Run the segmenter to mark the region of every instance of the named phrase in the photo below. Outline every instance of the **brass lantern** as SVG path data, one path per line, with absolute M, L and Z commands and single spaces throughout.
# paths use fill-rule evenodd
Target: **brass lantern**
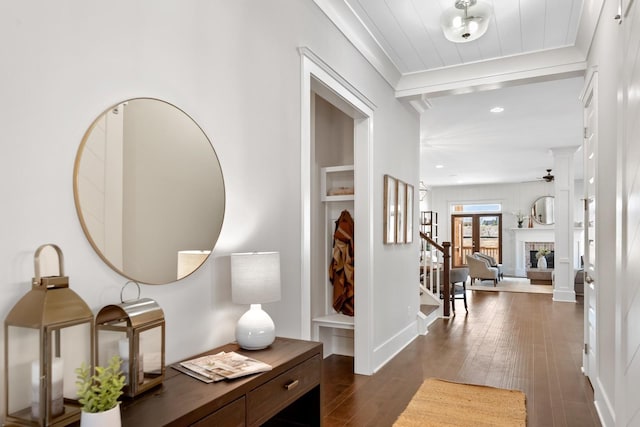
M 39 247 L 34 255 L 35 275 L 32 281 L 32 289 L 17 302 L 5 319 L 5 375 L 6 417 L 8 424 L 31 426 L 62 426 L 79 420 L 81 409 L 77 401 L 75 368 L 82 363 L 92 367 L 94 330 L 92 312 L 88 306 L 69 286 L 68 277 L 64 276 L 62 251 L 57 245 L 47 244 Z M 41 255 L 45 247 L 57 254 L 58 276 L 41 277 Z
M 153 387 L 162 383 L 165 372 L 165 323 L 163 311 L 155 301 L 149 298 L 140 298 L 140 292 L 139 285 L 135 282 L 126 282 L 138 285 L 138 295 L 137 299 L 125 302 L 121 297 L 121 304 L 108 305 L 102 308 L 95 317 L 97 364 L 104 367 L 114 355 L 119 355 L 123 361 L 122 368 L 126 381 L 124 392 L 126 396 L 133 397 Z

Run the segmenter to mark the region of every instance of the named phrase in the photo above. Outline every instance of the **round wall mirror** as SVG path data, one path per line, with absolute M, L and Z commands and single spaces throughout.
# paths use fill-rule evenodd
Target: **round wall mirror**
M 532 217 L 536 223 L 543 225 L 551 225 L 555 223 L 554 216 L 554 196 L 544 196 L 535 200 L 533 204 L 531 209 L 531 213 Z
M 225 206 L 225 190 L 221 167 L 211 143 L 200 127 L 180 109 L 166 102 L 149 98 L 136 98 L 120 103 L 109 108 L 94 121 L 85 134 L 77 153 L 74 171 L 74 198 L 81 225 L 90 243 L 102 259 L 113 269 L 129 279 L 146 284 L 164 284 L 176 281 L 192 273 L 207 259 L 219 236 L 223 221 Z

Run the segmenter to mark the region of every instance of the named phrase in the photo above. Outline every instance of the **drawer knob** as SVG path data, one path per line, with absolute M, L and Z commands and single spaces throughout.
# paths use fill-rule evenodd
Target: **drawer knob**
M 299 385 L 299 381 L 297 380 L 295 380 L 288 383 L 284 386 L 286 390 L 291 390 L 298 386 Z

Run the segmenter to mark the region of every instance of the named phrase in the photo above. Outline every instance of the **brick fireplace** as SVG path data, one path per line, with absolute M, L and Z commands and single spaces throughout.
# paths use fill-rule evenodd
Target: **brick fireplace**
M 519 277 L 526 277 L 526 271 L 530 264 L 530 251 L 536 251 L 544 247 L 550 249 L 554 249 L 554 230 L 551 228 L 524 228 L 520 229 L 515 229 L 515 255 L 514 259 L 515 263 L 514 270 L 514 274 Z
M 527 277 L 526 271 L 531 263 L 531 251 L 537 251 L 538 249 L 545 248 L 553 251 L 555 247 L 555 237 L 553 228 L 543 228 L 531 228 L 513 229 L 514 233 L 514 248 L 515 252 L 514 261 L 514 275 L 518 277 Z M 574 259 L 572 263 L 575 268 L 579 268 L 580 262 L 580 255 L 583 254 L 583 229 L 573 229 Z M 556 260 L 554 256 L 554 265 Z M 547 260 L 549 267 L 549 258 Z
M 525 242 L 525 247 L 524 251 L 525 259 L 525 264 L 526 268 L 532 267 L 535 268 L 537 264 L 537 252 L 542 249 L 545 249 L 551 252 L 546 256 L 547 264 L 547 268 L 554 268 L 554 242 Z

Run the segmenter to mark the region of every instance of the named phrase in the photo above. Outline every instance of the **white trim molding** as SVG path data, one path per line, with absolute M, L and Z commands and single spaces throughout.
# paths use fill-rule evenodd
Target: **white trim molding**
M 354 371 L 358 374 L 369 375 L 373 373 L 373 338 L 374 316 L 372 309 L 373 305 L 373 199 L 373 113 L 375 106 L 372 102 L 308 48 L 301 46 L 298 50 L 301 57 L 301 193 L 302 213 L 301 224 L 302 228 L 301 247 L 301 335 L 303 339 L 309 339 L 311 335 L 311 179 L 312 151 L 311 120 L 312 91 L 317 90 L 327 90 L 329 95 L 340 101 L 336 106 L 354 119 L 354 172 L 355 192 L 363 197 L 356 197 L 354 202 L 355 214 L 359 223 L 355 230 L 354 240 L 359 242 L 355 262 L 358 266 L 358 296 L 355 300 L 354 337 Z

